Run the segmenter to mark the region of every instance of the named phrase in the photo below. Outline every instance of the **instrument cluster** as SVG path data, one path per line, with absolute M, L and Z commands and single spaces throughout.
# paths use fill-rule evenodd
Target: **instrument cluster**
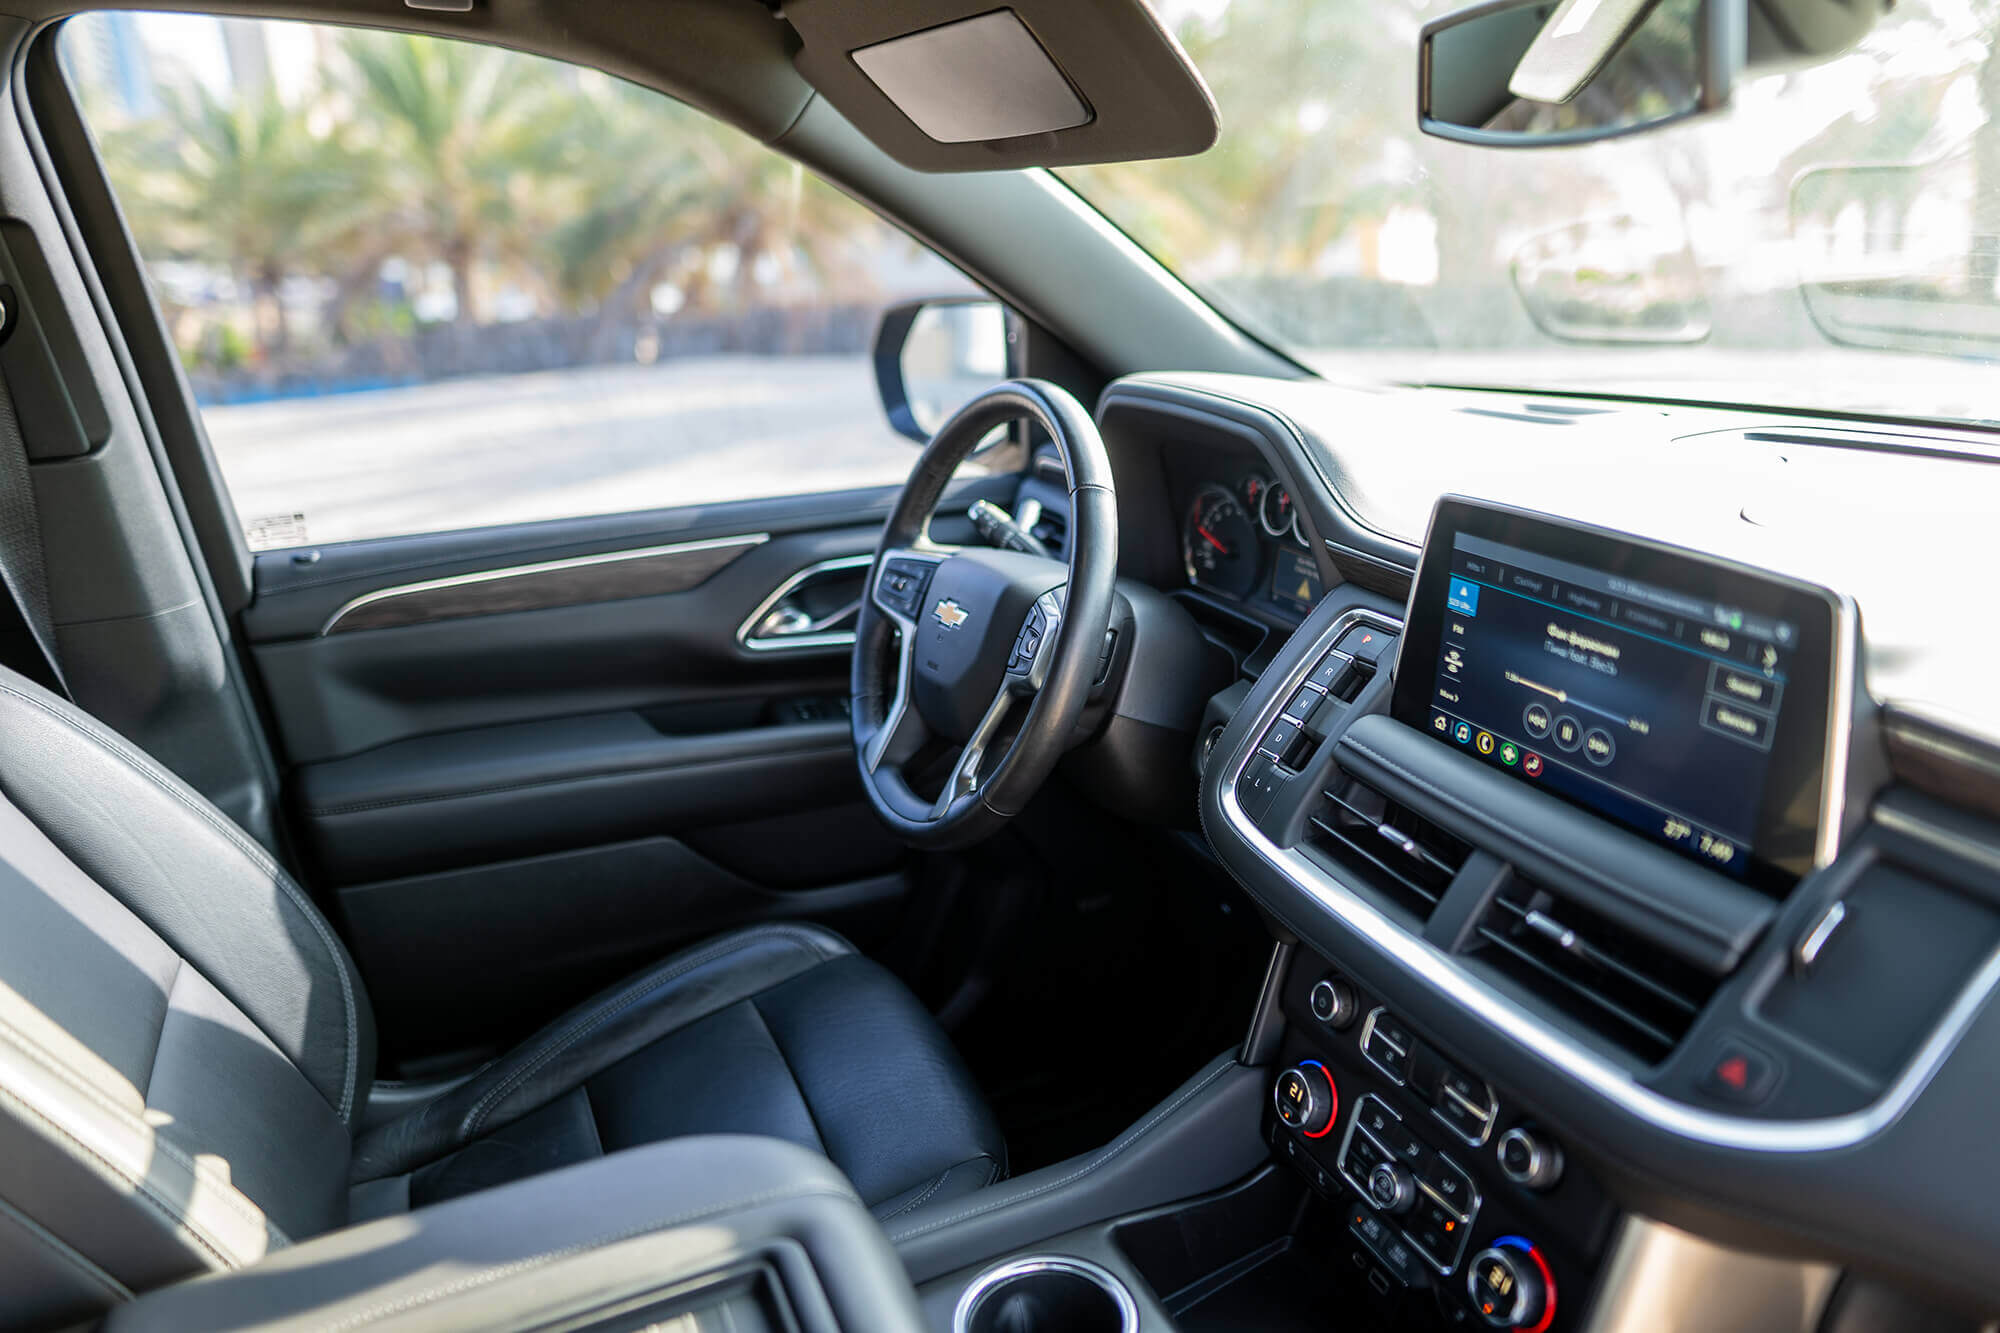
M 1324 590 L 1292 497 L 1285 485 L 1253 470 L 1229 484 L 1211 480 L 1198 486 L 1186 506 L 1182 530 L 1182 558 L 1190 585 L 1236 602 L 1268 602 L 1287 614 L 1302 616 L 1315 605 Z

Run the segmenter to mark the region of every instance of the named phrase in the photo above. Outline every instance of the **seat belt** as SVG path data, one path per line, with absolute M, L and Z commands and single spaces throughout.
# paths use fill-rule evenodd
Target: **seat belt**
M 4 373 L 0 373 L 0 579 L 8 596 L 0 599 L 0 662 L 66 698 L 71 697 L 59 663 L 40 527 L 23 434 Z M 11 312 L 0 307 L 0 325 L 10 321 Z M 0 300 L 11 301 L 12 293 L 0 286 Z

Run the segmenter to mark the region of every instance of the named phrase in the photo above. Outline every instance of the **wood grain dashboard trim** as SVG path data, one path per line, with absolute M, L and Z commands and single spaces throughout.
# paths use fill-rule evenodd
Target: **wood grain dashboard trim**
M 766 533 L 757 533 L 618 551 L 475 572 L 380 589 L 354 598 L 340 606 L 321 627 L 320 635 L 432 623 L 438 621 L 667 594 L 692 588 L 770 538 Z

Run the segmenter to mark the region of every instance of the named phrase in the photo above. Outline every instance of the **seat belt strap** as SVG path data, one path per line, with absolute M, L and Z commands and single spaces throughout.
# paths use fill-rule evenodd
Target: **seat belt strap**
M 59 662 L 40 527 L 24 438 L 4 373 L 0 373 L 0 579 L 8 596 L 0 599 L 0 661 L 68 699 L 69 693 Z M 12 313 L 0 311 L 0 321 Z

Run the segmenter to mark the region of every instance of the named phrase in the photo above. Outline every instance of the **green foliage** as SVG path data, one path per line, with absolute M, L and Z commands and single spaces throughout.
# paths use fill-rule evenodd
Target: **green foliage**
M 848 249 L 857 236 L 880 237 L 880 222 L 829 186 L 726 125 L 649 90 L 550 61 L 475 43 L 355 30 L 328 32 L 332 38 L 315 87 L 218 98 L 198 83 L 163 97 L 159 115 L 105 130 L 104 158 L 142 252 L 152 261 L 187 261 L 229 272 L 247 297 L 255 346 L 240 348 L 241 330 L 189 320 L 176 327 L 190 360 L 219 368 L 273 356 L 290 343 L 279 292 L 286 279 L 305 278 L 329 288 L 332 335 L 352 339 L 409 331 L 415 315 L 407 301 L 385 302 L 376 290 L 385 260 L 448 270 L 459 322 L 485 322 L 500 287 L 526 291 L 547 314 L 643 315 L 656 285 L 673 282 L 693 311 L 749 305 L 754 275 L 838 298 L 869 295 L 868 265 Z

